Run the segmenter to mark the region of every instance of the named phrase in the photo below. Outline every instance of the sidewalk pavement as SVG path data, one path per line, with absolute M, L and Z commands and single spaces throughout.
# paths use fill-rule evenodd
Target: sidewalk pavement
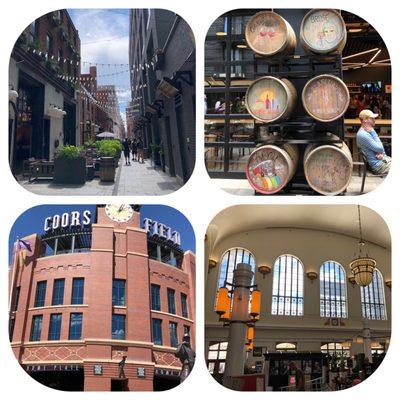
M 39 179 L 30 183 L 26 178 L 18 181 L 25 189 L 33 193 L 41 195 L 63 195 L 68 196 L 72 195 L 99 196 L 111 196 L 109 195 L 121 196 L 164 195 L 175 191 L 182 186 L 175 177 L 172 177 L 158 169 L 156 170 L 150 165 L 150 161 L 146 160 L 143 164 L 131 161 L 131 165 L 126 166 L 122 156 L 116 170 L 115 183 L 110 183 L 100 182 L 99 178 L 88 181 L 83 185 L 58 185 L 53 183 L 51 179 Z

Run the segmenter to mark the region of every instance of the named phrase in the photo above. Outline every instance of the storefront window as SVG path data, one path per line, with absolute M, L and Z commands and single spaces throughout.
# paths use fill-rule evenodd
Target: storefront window
M 347 318 L 347 302 L 346 281 L 346 277 L 344 269 L 341 265 L 333 261 L 328 261 L 323 263 L 320 269 L 320 313 L 321 317 L 332 317 Z
M 363 318 L 374 320 L 386 320 L 387 318 L 386 310 L 385 295 L 383 283 L 383 278 L 381 272 L 376 268 L 373 274 L 373 278 L 371 284 L 365 287 L 360 287 L 361 295 L 361 300 L 362 312 Z
M 281 255 L 275 262 L 273 269 L 273 282 L 272 305 L 271 313 L 274 315 L 297 316 L 303 316 L 304 298 L 304 269 L 302 263 L 297 257 L 290 255 Z

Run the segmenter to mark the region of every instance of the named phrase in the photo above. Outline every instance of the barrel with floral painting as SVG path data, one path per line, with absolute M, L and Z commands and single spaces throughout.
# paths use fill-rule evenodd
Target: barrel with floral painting
M 291 54 L 294 52 L 296 45 L 296 36 L 292 27 L 286 20 L 276 13 L 272 11 L 261 11 L 252 16 L 246 25 L 245 34 L 246 41 L 249 47 L 256 53 L 263 56 L 272 56 L 278 54 Z

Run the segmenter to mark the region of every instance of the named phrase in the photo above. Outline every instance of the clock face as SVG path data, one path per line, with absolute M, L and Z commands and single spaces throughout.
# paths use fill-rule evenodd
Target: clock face
M 110 205 L 106 205 L 105 210 L 107 216 L 112 220 L 116 222 L 127 222 L 132 218 L 133 214 L 133 210 L 131 206 L 127 204 L 108 204 Z

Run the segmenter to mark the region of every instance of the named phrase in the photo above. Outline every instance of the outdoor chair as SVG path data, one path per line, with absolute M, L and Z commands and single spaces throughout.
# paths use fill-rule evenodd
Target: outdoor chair
M 37 160 L 35 161 L 30 163 L 29 166 L 29 175 L 28 182 L 30 183 L 38 179 L 52 179 L 54 176 L 54 161 L 41 160 Z

